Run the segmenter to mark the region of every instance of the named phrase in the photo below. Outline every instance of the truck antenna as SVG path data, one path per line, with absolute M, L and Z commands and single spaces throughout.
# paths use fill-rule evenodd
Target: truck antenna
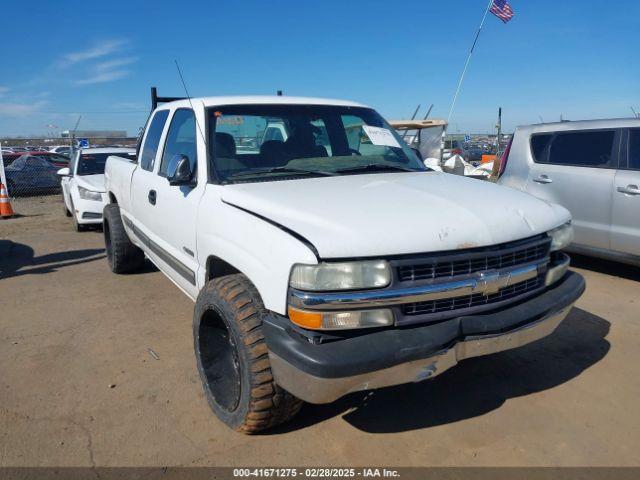
M 207 143 L 205 137 L 201 128 L 195 111 L 192 104 L 191 98 L 188 92 L 187 87 L 185 82 L 180 68 L 178 63 L 176 59 L 174 59 L 175 64 L 180 78 L 185 91 L 186 96 L 189 102 L 190 106 L 194 113 L 195 122 L 204 144 L 206 146 Z

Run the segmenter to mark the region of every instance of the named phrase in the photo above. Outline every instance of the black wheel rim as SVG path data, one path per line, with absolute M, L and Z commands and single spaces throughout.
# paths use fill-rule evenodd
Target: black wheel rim
M 216 404 L 225 411 L 232 412 L 236 410 L 240 401 L 241 391 L 241 374 L 237 348 L 233 337 L 221 315 L 214 309 L 210 309 L 204 312 L 199 328 L 198 345 L 198 352 L 199 360 L 204 377 L 205 386 L 210 392 Z

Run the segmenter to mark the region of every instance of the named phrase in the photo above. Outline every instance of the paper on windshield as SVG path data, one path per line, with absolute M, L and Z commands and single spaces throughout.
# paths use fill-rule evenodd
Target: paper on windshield
M 374 145 L 394 147 L 401 148 L 397 140 L 393 135 L 391 131 L 385 128 L 363 125 L 362 128 L 371 141 Z

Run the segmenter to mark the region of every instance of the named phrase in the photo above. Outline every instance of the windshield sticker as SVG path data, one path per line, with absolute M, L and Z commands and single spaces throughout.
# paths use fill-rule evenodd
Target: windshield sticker
M 365 125 L 361 127 L 374 145 L 394 147 L 401 148 L 398 142 L 389 129 Z

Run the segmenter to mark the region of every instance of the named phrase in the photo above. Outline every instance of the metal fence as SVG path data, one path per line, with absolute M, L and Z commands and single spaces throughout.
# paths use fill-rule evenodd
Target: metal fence
M 72 166 L 70 160 L 78 148 L 78 141 L 66 139 L 22 138 L 18 139 L 1 139 L 2 151 L 0 163 L 0 180 L 7 190 L 13 209 L 17 214 L 26 215 L 37 210 L 37 205 L 52 202 L 52 196 L 59 196 L 62 203 L 61 190 L 61 177 L 57 173 L 59 169 Z M 103 137 L 82 139 L 82 148 L 99 147 L 135 147 L 137 143 L 137 138 L 130 137 L 107 138 Z

